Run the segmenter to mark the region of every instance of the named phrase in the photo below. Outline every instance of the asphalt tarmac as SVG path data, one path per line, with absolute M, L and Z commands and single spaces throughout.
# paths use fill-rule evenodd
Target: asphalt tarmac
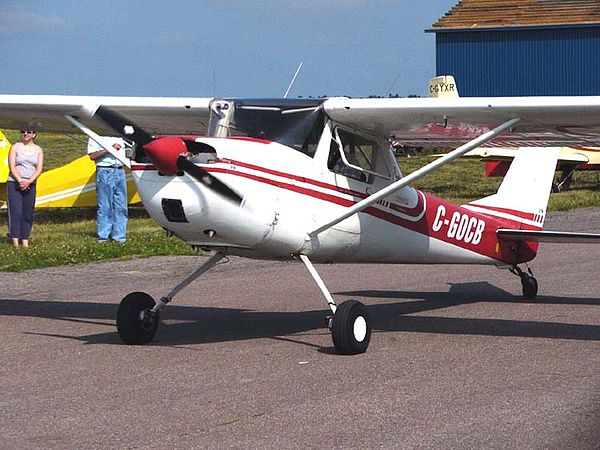
M 353 297 L 366 303 L 375 327 L 367 354 L 352 356 L 336 355 L 324 321 L 327 309 L 319 291 L 302 264 L 231 259 L 230 263 L 220 265 L 182 291 L 161 313 L 162 323 L 152 344 L 144 346 L 123 346 L 115 329 L 115 316 L 119 300 L 131 291 L 144 290 L 158 299 L 195 268 L 201 257 L 166 257 L 34 270 L 18 274 L 0 273 L 2 292 L 0 296 L 0 448 L 53 449 L 144 448 L 600 448 L 600 246 L 544 244 L 532 267 L 541 287 L 536 301 L 522 300 L 519 279 L 505 270 L 476 266 L 396 266 L 362 265 L 316 266 L 338 301 Z M 600 232 L 600 208 L 551 215 L 546 228 Z

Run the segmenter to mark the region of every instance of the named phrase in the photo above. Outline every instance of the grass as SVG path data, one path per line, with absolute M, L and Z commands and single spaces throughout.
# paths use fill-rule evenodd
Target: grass
M 34 226 L 31 239 L 31 246 L 28 250 L 12 248 L 7 238 L 0 242 L 0 271 L 21 271 L 35 268 L 100 261 L 112 259 L 127 259 L 160 255 L 193 255 L 197 253 L 179 239 L 166 237 L 166 233 L 150 218 L 142 207 L 130 207 L 126 244 L 112 243 L 98 243 L 96 236 L 96 208 L 63 208 L 51 209 L 41 208 L 36 210 Z M 44 170 L 50 170 L 63 165 L 87 153 L 87 139 L 79 135 L 65 135 L 40 132 L 37 136 L 36 143 L 44 149 Z M 5 237 L 7 228 L 7 210 L 0 210 L 0 235 Z M 20 131 L 2 130 L 9 141 L 13 143 L 21 139 Z
M 0 242 L 0 271 L 19 271 L 36 268 L 117 259 L 126 259 L 159 255 L 195 255 L 194 251 L 177 238 L 168 238 L 163 230 L 152 221 L 141 207 L 131 208 L 126 244 L 113 243 L 101 244 L 97 242 L 95 234 L 95 208 L 38 209 L 32 235 L 31 248 L 27 250 L 12 248 L 7 240 Z M 485 177 L 483 163 L 472 159 L 462 159 L 447 165 L 416 182 L 415 187 L 456 203 L 463 203 L 492 194 L 497 190 L 502 179 Z M 600 206 L 600 172 L 576 172 L 570 191 L 551 195 L 549 210 L 565 210 L 583 207 Z M 55 168 L 86 154 L 87 141 L 78 136 L 74 138 L 62 135 L 39 133 L 36 142 L 45 149 L 45 171 Z M 399 158 L 404 175 L 434 160 L 433 156 L 424 155 L 411 158 Z M 7 228 L 7 211 L 0 211 L 0 234 L 4 235 Z M 11 142 L 19 140 L 21 135 L 17 132 L 5 131 L 6 135 Z
M 2 256 L 0 263 L 0 271 L 20 271 L 36 268 L 117 259 L 127 259 L 160 255 L 193 255 L 197 253 L 179 239 L 166 237 L 166 233 L 149 218 L 143 208 L 131 208 L 126 243 L 98 243 L 96 236 L 95 208 L 67 208 L 65 209 L 36 209 L 36 217 L 32 234 L 30 249 L 13 249 L 8 240 L 0 244 Z M 3 210 L 0 214 L 0 227 L 3 231 L 7 229 L 7 213 Z
M 484 163 L 475 159 L 462 159 L 453 162 L 418 180 L 413 186 L 419 189 L 433 194 L 450 201 L 461 204 L 490 195 L 496 192 L 502 180 L 498 177 L 486 177 L 484 171 Z M 548 206 L 548 211 L 556 211 L 587 207 L 600 206 L 600 171 L 576 171 L 573 176 L 573 180 L 569 191 L 551 194 Z M 404 174 L 407 174 L 434 160 L 435 156 L 419 156 L 411 158 L 400 158 L 399 162 Z

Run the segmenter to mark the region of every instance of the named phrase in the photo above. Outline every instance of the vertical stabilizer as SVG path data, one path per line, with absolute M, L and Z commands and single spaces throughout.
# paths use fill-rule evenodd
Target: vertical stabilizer
M 517 153 L 505 177 L 496 194 L 475 201 L 464 206 L 477 211 L 518 222 L 530 228 L 542 229 L 557 162 L 559 151 L 559 147 L 521 147 Z
M 454 77 L 450 75 L 443 75 L 431 79 L 429 82 L 428 96 L 431 98 L 458 98 L 459 96 L 458 89 Z

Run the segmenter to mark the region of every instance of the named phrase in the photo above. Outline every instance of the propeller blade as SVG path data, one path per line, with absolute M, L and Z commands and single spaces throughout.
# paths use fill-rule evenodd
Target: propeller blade
M 178 170 L 185 172 L 207 187 L 222 196 L 238 204 L 242 203 L 242 197 L 210 173 L 197 166 L 181 154 L 189 151 L 193 153 L 199 151 L 206 151 L 205 144 L 188 141 L 176 136 L 169 136 L 154 138 L 146 131 L 120 114 L 104 106 L 100 106 L 94 114 L 123 137 L 134 141 L 138 146 L 142 146 L 156 167 L 162 172 L 168 175 L 173 175 Z
M 205 170 L 197 166 L 182 155 L 177 158 L 177 168 L 191 176 L 208 188 L 211 189 L 220 195 L 238 204 L 242 203 L 242 197 L 225 184 Z
M 95 114 L 117 133 L 125 139 L 133 140 L 138 146 L 143 146 L 153 141 L 153 137 L 142 128 L 120 114 L 104 106 L 100 106 L 96 111 Z

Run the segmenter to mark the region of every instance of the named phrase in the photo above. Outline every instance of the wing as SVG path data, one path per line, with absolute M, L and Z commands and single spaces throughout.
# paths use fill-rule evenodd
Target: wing
M 338 123 L 372 134 L 391 136 L 404 144 L 414 146 L 459 146 L 479 136 L 500 124 L 514 118 L 520 119 L 514 130 L 496 137 L 491 143 L 503 146 L 569 146 L 598 144 L 600 129 L 600 96 L 583 97 L 529 97 L 463 98 L 448 99 L 438 98 L 401 98 L 365 99 L 331 98 L 324 103 L 324 109 L 327 115 Z
M 104 105 L 124 115 L 153 134 L 206 134 L 209 118 L 209 105 L 212 98 L 145 97 L 64 96 L 56 95 L 0 95 L 0 126 L 7 129 L 21 129 L 29 124 L 33 124 L 43 131 L 71 133 L 77 131 L 63 116 L 67 114 L 78 118 L 99 133 L 106 134 L 115 133 L 97 118 L 90 119 L 88 111 L 94 111 L 98 105 Z

